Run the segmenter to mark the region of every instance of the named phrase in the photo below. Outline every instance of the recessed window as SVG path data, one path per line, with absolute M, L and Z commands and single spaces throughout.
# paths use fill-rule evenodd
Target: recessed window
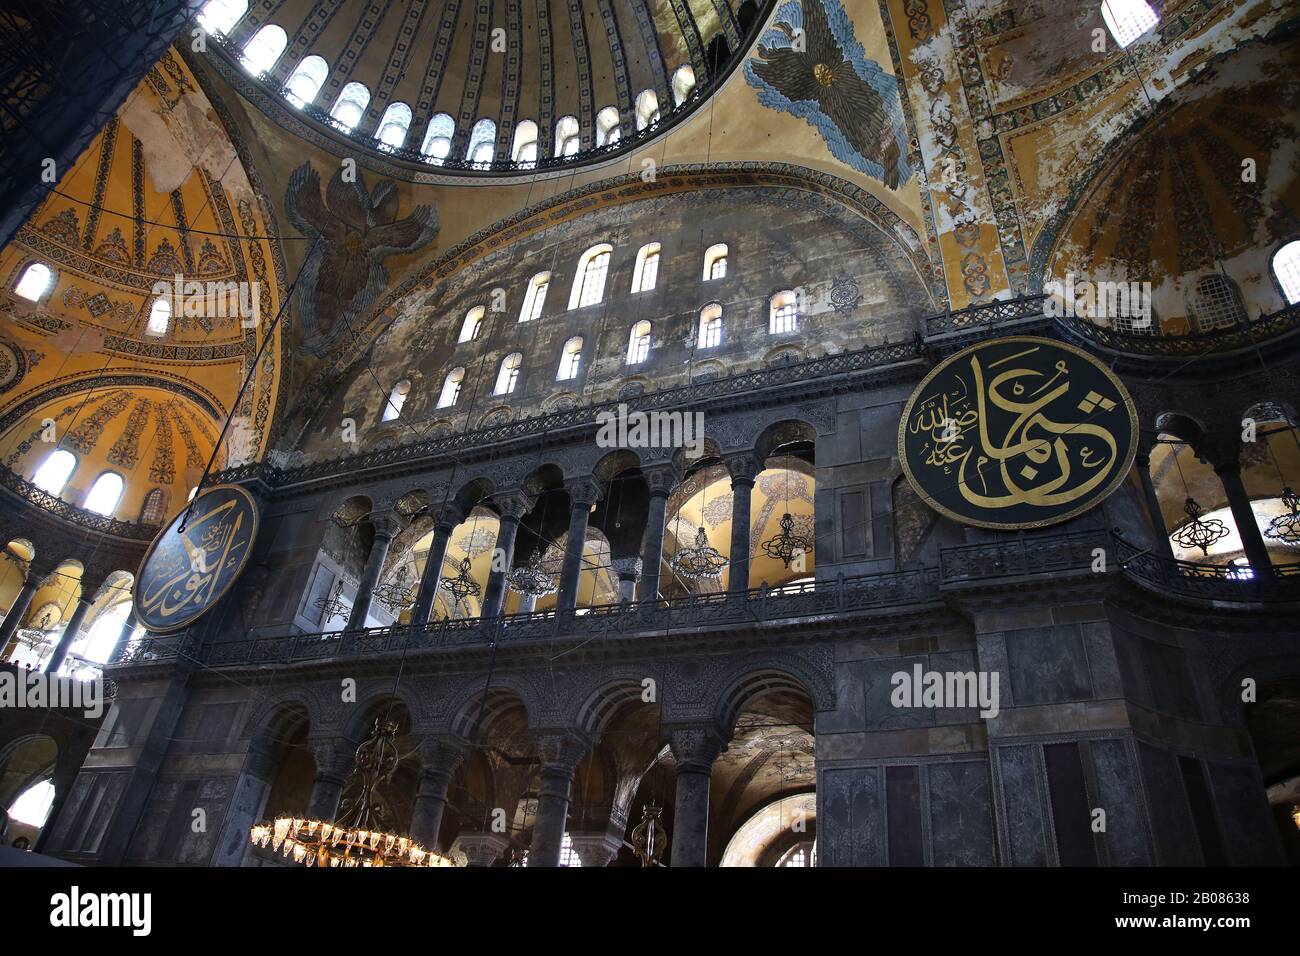
M 711 303 L 703 308 L 700 313 L 698 347 L 702 349 L 716 347 L 721 343 L 722 329 L 722 306 L 717 303 Z
M 52 780 L 43 780 L 33 784 L 22 792 L 7 809 L 9 819 L 29 827 L 43 828 L 49 816 L 56 794 L 56 789 Z
M 388 106 L 381 119 L 376 137 L 382 144 L 395 148 L 400 148 L 404 145 L 412 118 L 411 108 L 407 104 L 400 102 L 394 102 Z
M 1275 254 L 1272 261 L 1273 270 L 1287 304 L 1295 304 L 1300 301 L 1300 240 L 1293 240 L 1280 248 Z
M 652 90 L 647 89 L 642 91 L 637 97 L 635 102 L 636 118 L 636 125 L 638 130 L 643 130 L 660 120 L 657 94 Z
M 522 166 L 531 167 L 535 166 L 538 156 L 538 142 L 539 130 L 537 124 L 530 120 L 524 120 L 516 126 L 512 151 L 512 160 Z
M 49 290 L 52 284 L 53 273 L 49 267 L 43 263 L 37 262 L 31 264 L 26 267 L 14 289 L 16 295 L 34 302 L 40 301 Z
M 651 344 L 651 323 L 647 320 L 641 320 L 634 325 L 629 336 L 629 343 L 627 355 L 627 365 L 638 364 L 646 360 Z
M 443 113 L 438 113 L 430 120 L 421 149 L 421 153 L 429 163 L 440 165 L 450 153 L 455 127 L 454 121 L 450 115 Z
M 197 21 L 207 32 L 228 34 L 246 11 L 248 5 L 246 0 L 209 0 L 201 9 L 197 16 Z
M 792 289 L 776 293 L 770 300 L 770 315 L 769 330 L 771 334 L 779 334 L 797 331 L 799 320 L 798 301 L 796 293 Z
M 61 493 L 77 464 L 77 459 L 71 452 L 59 448 L 47 456 L 33 477 L 33 482 L 39 489 L 56 496 Z
M 571 380 L 577 378 L 580 368 L 583 340 L 582 336 L 573 336 L 564 345 L 556 378 L 560 380 Z
M 493 162 L 495 154 L 496 125 L 491 119 L 481 119 L 472 127 L 470 139 L 466 154 L 467 159 L 477 166 L 488 166 Z
M 633 275 L 632 293 L 638 293 L 653 290 L 656 286 L 660 255 L 660 243 L 648 243 L 639 250 Z
M 578 267 L 569 305 L 570 310 L 602 302 L 603 290 L 609 266 L 612 248 L 609 244 L 601 244 L 588 249 L 579 260 Z
M 163 491 L 158 488 L 154 488 L 146 494 L 141 507 L 139 520 L 142 525 L 157 526 L 161 524 L 165 516 L 166 499 Z
M 1216 329 L 1233 327 L 1246 321 L 1246 314 L 1239 290 L 1231 279 L 1219 273 L 1213 273 L 1202 277 L 1197 281 L 1193 298 L 1192 315 L 1197 332 L 1209 332 Z
M 332 118 L 349 132 L 359 124 L 370 101 L 370 93 L 366 86 L 358 82 L 351 82 L 344 87 L 331 110 Z
M 577 119 L 572 116 L 564 116 L 557 122 L 555 133 L 554 156 L 559 157 L 567 157 L 575 155 L 580 147 L 580 127 Z
M 528 285 L 523 306 L 518 321 L 523 322 L 534 321 L 540 318 L 549 286 L 551 276 L 550 272 L 542 272 L 533 276 Z
M 409 380 L 403 379 L 396 384 L 389 394 L 381 420 L 385 422 L 397 419 L 400 415 L 402 408 L 411 389 L 411 384 Z
M 465 372 L 464 367 L 458 367 L 451 370 L 446 377 L 439 399 L 437 407 L 442 408 L 454 406 L 458 400 Z
M 522 362 L 522 353 L 511 353 L 502 360 L 494 390 L 494 395 L 505 395 L 514 392 L 519 378 L 519 372 Z
M 458 342 L 460 344 L 475 340 L 479 335 L 485 316 L 485 306 L 476 306 L 468 312 L 463 322 Z
M 1113 38 L 1122 48 L 1128 46 L 1158 23 L 1158 17 L 1146 0 L 1102 0 L 1101 10 L 1103 19 Z
M 322 57 L 313 55 L 305 58 L 296 66 L 286 85 L 286 98 L 299 109 L 314 101 L 328 74 L 328 65 Z
M 616 107 L 610 106 L 601 110 L 596 116 L 596 146 L 604 146 L 616 144 L 621 139 L 620 116 Z
M 116 509 L 124 489 L 124 480 L 114 472 L 106 472 L 96 480 L 85 500 L 83 507 L 87 510 L 105 516 L 111 516 Z
M 254 75 L 265 73 L 271 69 L 284 51 L 288 41 L 287 35 L 281 27 L 274 25 L 268 25 L 261 28 L 245 45 L 241 60 L 245 68 Z
M 151 307 L 145 330 L 149 336 L 162 336 L 167 333 L 172 312 L 170 303 L 166 299 L 160 298 L 154 301 Z
M 728 246 L 724 243 L 719 243 L 708 248 L 705 253 L 704 262 L 703 280 L 707 281 L 726 277 L 728 268 Z
M 696 79 L 693 68 L 689 65 L 683 65 L 674 73 L 671 84 L 675 105 L 680 106 L 691 96 L 695 89 Z

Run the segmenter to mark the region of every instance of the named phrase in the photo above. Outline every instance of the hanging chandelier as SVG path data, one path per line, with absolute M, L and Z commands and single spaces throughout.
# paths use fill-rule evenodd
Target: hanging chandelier
M 377 717 L 370 737 L 357 749 L 355 766 L 344 787 L 345 796 L 335 823 L 287 816 L 252 826 L 249 838 L 253 845 L 271 850 L 300 865 L 326 867 L 446 867 L 463 865 L 462 861 L 426 849 L 410 837 L 389 832 L 391 815 L 379 789 L 390 782 L 400 760 L 396 744 L 397 723 Z
M 458 566 L 458 573 L 454 576 L 445 576 L 441 578 L 441 583 L 454 598 L 454 603 L 459 605 L 463 599 L 471 595 L 477 596 L 480 592 L 480 588 L 477 582 L 470 576 L 471 566 L 470 558 L 467 556 L 462 558 Z
M 372 590 L 373 597 L 386 607 L 394 617 L 398 617 L 404 611 L 414 604 L 417 596 L 418 588 L 414 583 L 407 584 L 411 577 L 409 566 L 404 565 L 398 569 L 391 581 L 377 586 Z
M 690 547 L 679 547 L 669 562 L 670 568 L 679 576 L 688 580 L 717 579 L 728 563 L 718 550 L 709 544 L 705 528 L 700 525 L 695 536 L 694 545 Z
M 328 596 L 318 599 L 314 605 L 322 611 L 322 624 L 327 625 L 335 618 L 346 619 L 352 608 L 341 599 L 343 584 L 341 578 L 335 584 Z
M 667 845 L 667 832 L 661 818 L 663 808 L 653 799 L 643 806 L 643 819 L 633 830 L 631 836 L 631 844 L 643 867 L 657 867 Z
M 793 516 L 787 511 L 780 520 L 780 533 L 761 543 L 762 550 L 768 557 L 781 560 L 787 570 L 796 558 L 805 557 L 811 554 L 814 548 L 814 540 L 812 535 L 795 530 Z
M 42 616 L 41 620 L 33 627 L 21 628 L 16 631 L 15 637 L 18 642 L 32 650 L 39 650 L 51 642 L 51 612 L 47 609 Z
M 542 549 L 540 543 L 530 557 L 526 565 L 513 568 L 507 576 L 508 587 L 514 592 L 528 596 L 539 597 L 552 593 L 557 590 L 553 575 L 547 572 L 542 565 Z
M 1194 498 L 1188 497 L 1183 508 L 1190 520 L 1171 535 L 1171 540 L 1187 551 L 1194 547 L 1200 549 L 1204 556 L 1208 556 L 1208 550 L 1211 545 L 1229 535 L 1230 531 L 1224 522 L 1216 518 L 1203 519 L 1204 511 Z
M 1287 511 L 1273 518 L 1264 532 L 1265 537 L 1291 544 L 1300 543 L 1300 496 L 1289 486 L 1284 486 L 1281 498 L 1283 504 Z

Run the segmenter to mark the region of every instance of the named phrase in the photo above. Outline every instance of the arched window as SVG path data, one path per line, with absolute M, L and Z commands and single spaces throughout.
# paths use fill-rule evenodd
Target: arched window
M 170 302 L 162 297 L 154 301 L 151 307 L 145 330 L 146 334 L 153 336 L 161 336 L 166 334 L 168 330 L 172 311 Z
M 363 117 L 370 100 L 370 93 L 366 86 L 358 82 L 349 82 L 342 90 L 331 111 L 331 117 L 349 132 L 356 127 Z
M 459 396 L 465 372 L 464 367 L 458 367 L 451 370 L 446 377 L 437 405 L 438 408 L 447 408 L 455 405 Z
M 522 310 L 517 321 L 524 322 L 533 321 L 540 318 L 549 286 L 551 276 L 550 272 L 542 272 L 533 276 L 528 285 Z
M 14 294 L 34 302 L 40 301 L 49 290 L 52 285 L 53 272 L 45 263 L 33 262 L 25 268 L 14 288 Z
M 634 325 L 630 333 L 627 357 L 627 365 L 638 364 L 647 358 L 651 342 L 651 323 L 647 320 L 641 320 Z
M 512 393 L 515 389 L 518 381 L 520 367 L 522 363 L 522 354 L 517 352 L 508 355 L 501 361 L 494 391 L 494 395 L 504 395 Z
M 404 145 L 412 118 L 411 108 L 407 104 L 400 102 L 394 102 L 387 107 L 381 119 L 376 137 L 381 143 L 394 148 L 399 148 Z
M 47 456 L 33 477 L 33 482 L 39 489 L 56 496 L 61 493 L 77 464 L 77 459 L 71 452 L 59 448 Z
M 454 121 L 450 115 L 443 113 L 438 113 L 430 120 L 421 149 L 421 153 L 427 161 L 440 165 L 450 153 L 452 139 L 455 129 Z
M 1103 19 L 1112 36 L 1121 47 L 1126 47 L 1157 24 L 1158 17 L 1146 0 L 1102 0 L 1101 9 Z
M 246 0 L 209 0 L 201 9 L 197 16 L 197 20 L 206 32 L 228 34 L 246 11 L 248 5 Z
M 56 793 L 55 786 L 51 780 L 43 780 L 33 784 L 21 793 L 8 808 L 8 815 L 11 820 L 30 827 L 43 828 L 50 814 Z
M 106 516 L 111 516 L 116 509 L 124 490 L 124 482 L 120 475 L 113 472 L 105 472 L 97 478 L 85 500 L 83 506 L 86 510 Z
M 1197 331 L 1202 333 L 1221 328 L 1229 328 L 1246 321 L 1247 316 L 1238 288 L 1232 280 L 1218 272 L 1201 277 L 1196 284 L 1192 309 L 1192 315 Z
M 397 419 L 400 413 L 411 388 L 410 380 L 401 379 L 393 388 L 389 394 L 381 420 L 385 422 Z
M 286 96 L 293 105 L 300 108 L 314 101 L 328 74 L 328 65 L 322 57 L 313 55 L 305 58 L 296 66 L 286 85 Z
M 726 277 L 728 266 L 728 246 L 724 243 L 719 243 L 708 248 L 705 253 L 704 262 L 703 280 L 707 281 Z
M 569 305 L 570 310 L 601 302 L 603 297 L 603 290 L 609 265 L 612 248 L 609 244 L 601 244 L 588 249 L 582 256 L 579 261 Z
M 89 664 L 104 664 L 121 637 L 131 606 L 130 600 L 124 600 L 104 611 L 95 618 L 94 622 L 73 645 L 72 651 L 79 660 L 69 660 L 59 671 L 84 679 L 99 676 L 99 668 L 85 666 Z
M 799 318 L 797 294 L 791 290 L 785 290 L 773 295 L 770 301 L 770 317 L 769 330 L 771 334 L 779 334 L 797 331 Z
M 660 255 L 660 244 L 656 242 L 646 244 L 639 250 L 636 261 L 631 292 L 638 293 L 653 290 L 656 286 Z
M 583 340 L 582 336 L 573 336 L 565 344 L 562 351 L 558 372 L 556 377 L 557 381 L 576 379 L 580 368 Z
M 485 306 L 476 306 L 466 314 L 458 340 L 458 344 L 469 342 L 477 338 L 485 317 Z
M 1287 243 L 1277 250 L 1272 260 L 1273 272 L 1282 290 L 1284 298 L 1288 305 L 1300 302 L 1300 240 L 1294 240 Z
M 159 488 L 155 488 L 147 493 L 142 503 L 139 518 L 140 524 L 154 526 L 160 525 L 165 516 L 166 502 L 164 492 Z
M 722 306 L 717 303 L 711 303 L 700 310 L 699 321 L 698 347 L 702 349 L 718 346 L 721 342 L 722 328 Z
M 653 90 L 648 89 L 641 92 L 637 97 L 635 102 L 636 116 L 636 125 L 638 130 L 642 130 L 659 121 L 659 107 L 657 95 Z
M 537 124 L 531 120 L 524 120 L 516 126 L 511 156 L 513 161 L 521 165 L 529 167 L 535 166 L 538 156 L 538 140 L 539 130 Z
M 557 122 L 555 132 L 554 153 L 555 157 L 565 157 L 574 155 L 578 152 L 580 145 L 580 127 L 577 119 L 572 116 L 564 116 Z
M 469 143 L 465 157 L 474 164 L 490 165 L 494 159 L 495 149 L 496 126 L 493 120 L 484 118 L 476 122 L 472 129 Z
M 616 107 L 610 106 L 601 110 L 596 116 L 596 146 L 603 146 L 612 145 L 620 141 L 621 136 L 619 112 Z
M 679 106 L 690 97 L 696 87 L 696 78 L 693 68 L 689 65 L 683 65 L 673 74 L 671 85 L 675 105 Z
M 241 60 L 245 68 L 255 76 L 269 71 L 283 53 L 288 41 L 287 35 L 281 27 L 274 25 L 268 25 L 261 28 L 245 45 Z

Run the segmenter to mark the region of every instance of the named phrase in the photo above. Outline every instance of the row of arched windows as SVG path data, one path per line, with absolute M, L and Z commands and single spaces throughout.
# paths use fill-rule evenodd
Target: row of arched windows
M 56 449 L 46 456 L 32 478 L 32 483 L 39 489 L 58 498 L 64 491 L 78 464 L 76 455 L 65 449 Z M 112 516 L 122 499 L 126 486 L 124 478 L 116 472 L 106 471 L 97 477 L 80 506 L 86 511 L 105 516 Z M 161 488 L 153 488 L 145 496 L 140 507 L 139 520 L 144 525 L 159 526 L 166 515 L 166 497 Z M 192 499 L 197 488 L 189 493 Z
M 272 69 L 287 48 L 288 36 L 281 27 L 270 24 L 261 27 L 244 45 L 240 61 L 251 74 L 262 74 Z M 328 77 L 329 65 L 321 56 L 311 55 L 299 61 L 284 86 L 284 96 L 299 110 L 314 102 Z M 327 113 L 343 131 L 350 133 L 361 123 L 372 96 L 367 86 L 355 81 L 346 83 Z M 406 145 L 414 112 L 407 103 L 395 102 L 388 105 L 376 129 L 375 138 L 383 148 L 400 149 Z M 450 154 L 456 125 L 450 114 L 438 113 L 429 120 L 419 152 L 428 163 L 443 164 Z M 227 34 L 247 10 L 246 0 L 209 0 L 198 14 L 198 22 L 209 32 Z M 472 126 L 464 159 L 474 165 L 489 166 L 496 158 L 496 124 L 490 119 L 480 119 Z M 539 158 L 539 127 L 534 120 L 523 120 L 516 125 L 510 152 L 511 161 L 527 168 L 535 165 Z M 570 114 L 560 118 L 554 128 L 553 154 L 556 159 L 575 155 L 581 147 L 581 131 L 578 119 Z M 597 113 L 593 138 L 598 148 L 619 142 L 621 119 L 618 108 L 609 105 Z M 639 132 L 660 121 L 660 105 L 655 90 L 646 89 L 634 101 L 635 125 Z M 675 106 L 682 106 L 696 90 L 695 72 L 690 65 L 683 65 L 674 73 L 670 84 Z

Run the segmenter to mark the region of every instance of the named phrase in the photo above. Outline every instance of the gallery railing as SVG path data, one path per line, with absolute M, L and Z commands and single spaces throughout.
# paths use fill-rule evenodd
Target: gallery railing
M 970 332 L 975 330 L 1005 325 L 1012 322 L 1045 318 L 1044 311 L 1045 294 L 1023 296 L 1008 300 L 995 300 L 970 306 L 956 311 L 947 311 L 927 317 L 924 321 L 925 336 L 929 338 L 956 333 Z
M 29 504 L 61 519 L 99 533 L 136 540 L 151 540 L 158 532 L 159 526 L 125 521 L 86 510 L 40 488 L 5 466 L 0 466 L 0 485 Z

